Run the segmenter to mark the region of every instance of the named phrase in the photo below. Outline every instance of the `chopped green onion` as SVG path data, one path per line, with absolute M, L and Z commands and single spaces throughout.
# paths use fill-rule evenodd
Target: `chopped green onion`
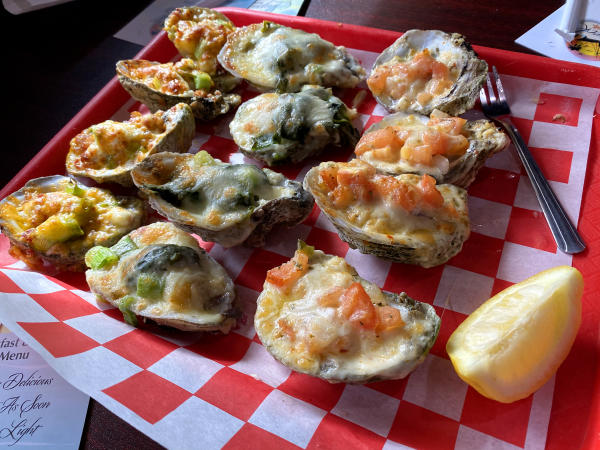
M 164 289 L 164 283 L 162 279 L 158 276 L 152 273 L 140 273 L 137 282 L 137 296 L 152 299 L 157 299 L 161 297 Z
M 123 317 L 125 322 L 133 326 L 137 326 L 138 323 L 136 315 L 131 311 L 131 306 L 136 302 L 136 298 L 132 296 L 126 296 L 119 300 L 118 306 L 119 310 L 123 313 Z
M 101 246 L 95 246 L 88 251 L 85 256 L 85 262 L 88 267 L 94 270 L 100 269 L 111 266 L 119 260 L 119 256 L 115 252 L 109 248 Z
M 192 73 L 194 79 L 195 89 L 204 90 L 209 90 L 214 84 L 211 78 L 207 73 L 196 71 Z
M 200 150 L 199 152 L 195 154 L 194 159 L 194 161 L 198 164 L 202 166 L 207 165 L 215 165 L 216 163 L 215 159 L 206 151 L 204 150 Z
M 74 180 L 70 180 L 66 186 L 65 191 L 70 194 L 74 195 L 78 197 L 83 197 L 85 194 L 84 190 L 80 187 L 78 185 Z
M 311 246 L 299 239 L 298 241 L 297 248 L 299 250 L 306 254 L 306 255 L 310 257 L 313 255 L 314 251 L 314 246 Z
M 110 249 L 120 258 L 124 254 L 130 251 L 134 250 L 138 248 L 137 246 L 129 236 L 126 236 L 121 239 L 114 245 Z

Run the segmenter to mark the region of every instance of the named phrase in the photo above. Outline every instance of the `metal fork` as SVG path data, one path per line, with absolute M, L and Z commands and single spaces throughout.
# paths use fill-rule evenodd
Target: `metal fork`
M 503 127 L 507 132 L 515 146 L 519 156 L 531 181 L 535 193 L 558 247 L 562 252 L 570 254 L 582 252 L 586 247 L 577 231 L 570 221 L 540 169 L 520 134 L 508 117 L 511 113 L 496 67 L 492 66 L 493 76 L 498 93 L 498 98 L 495 94 L 492 81 L 489 72 L 486 80 L 489 102 L 486 96 L 485 86 L 481 88 L 480 95 L 481 105 L 484 113 L 487 117 Z

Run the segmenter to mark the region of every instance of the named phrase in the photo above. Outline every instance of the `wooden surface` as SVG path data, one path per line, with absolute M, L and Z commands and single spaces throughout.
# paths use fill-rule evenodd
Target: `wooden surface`
M 2 32 L 8 53 L 4 59 L 19 69 L 5 78 L 3 85 L 13 87 L 8 91 L 9 109 L 5 113 L 5 129 L 10 137 L 4 144 L 5 164 L 0 165 L 0 181 L 4 186 L 30 158 L 113 77 L 115 61 L 133 57 L 141 47 L 111 37 L 148 4 L 149 0 L 124 1 L 110 0 L 81 0 L 15 17 L 2 10 Z M 466 2 L 454 0 L 311 0 L 302 10 L 309 17 L 399 31 L 416 28 L 441 30 L 462 33 L 472 44 L 531 53 L 513 41 L 562 5 L 562 0 L 517 0 Z M 82 448 L 91 449 L 116 448 L 162 448 L 140 432 L 91 399 L 81 443 Z

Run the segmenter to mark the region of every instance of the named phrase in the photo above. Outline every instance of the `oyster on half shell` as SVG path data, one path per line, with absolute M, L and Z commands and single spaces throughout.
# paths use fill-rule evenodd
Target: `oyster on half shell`
M 11 245 L 9 252 L 35 269 L 51 266 L 59 270 L 85 271 L 84 256 L 89 249 L 97 245 L 113 245 L 124 235 L 141 225 L 145 217 L 145 209 L 142 200 L 133 197 L 115 196 L 106 190 L 78 184 L 71 178 L 56 175 L 33 179 L 29 181 L 19 190 L 4 198 L 0 203 L 0 229 L 9 238 Z
M 132 171 L 132 177 L 136 186 L 148 196 L 151 206 L 184 230 L 196 233 L 205 240 L 216 242 L 226 247 L 242 244 L 256 247 L 264 245 L 266 236 L 275 225 L 293 226 L 301 222 L 311 212 L 314 202 L 312 196 L 302 188 L 301 184 L 269 169 L 262 169 L 250 164 L 228 164 L 212 158 L 207 152 L 202 151 L 194 155 L 189 154 L 161 153 L 147 158 Z
M 241 100 L 240 95 L 232 93 L 224 93 L 225 89 L 217 84 L 217 79 L 198 69 L 196 61 L 185 58 L 175 63 L 163 63 L 141 60 L 122 60 L 117 62 L 116 71 L 120 82 L 124 89 L 135 99 L 146 105 L 153 112 L 167 109 L 179 103 L 185 103 L 189 104 L 195 117 L 200 120 L 208 121 L 226 113 L 240 104 Z M 227 89 L 232 88 L 227 81 Z
M 86 263 L 90 269 L 86 271 L 86 279 L 92 291 L 122 311 L 125 320 L 132 325 L 137 325 L 137 316 L 150 319 L 161 325 L 166 325 L 186 331 L 221 331 L 227 333 L 235 323 L 237 313 L 234 302 L 236 296 L 233 282 L 225 270 L 201 248 L 192 236 L 167 222 L 157 222 L 133 231 L 111 247 L 98 246 L 91 249 L 86 254 Z
M 355 149 L 356 156 L 374 166 L 378 171 L 392 175 L 398 175 L 403 173 L 428 174 L 435 178 L 438 183 L 446 183 L 465 188 L 472 183 L 486 159 L 505 148 L 508 143 L 507 135 L 490 121 L 485 119 L 473 121 L 450 116 L 436 109 L 429 117 L 415 113 L 400 112 L 387 116 L 373 125 L 364 133 Z
M 266 21 L 236 29 L 228 38 L 227 42 L 218 55 L 218 59 L 222 66 L 234 75 L 244 79 L 263 90 L 275 90 L 279 92 L 298 92 L 304 84 L 315 84 L 327 87 L 354 87 L 366 77 L 365 70 L 353 56 L 348 53 L 344 47 L 338 47 L 317 35 L 271 22 Z
M 144 115 L 136 111 L 132 112 L 130 119 L 124 122 L 117 122 L 110 120 L 92 126 L 81 132 L 71 140 L 66 160 L 67 172 L 75 176 L 88 177 L 99 183 L 113 182 L 126 186 L 133 185 L 130 174 L 132 168 L 143 159 L 152 154 L 164 151 L 183 152 L 188 150 L 195 134 L 195 122 L 190 106 L 184 103 L 179 103 L 168 110 Z
M 304 85 L 300 93 L 265 93 L 247 101 L 239 107 L 230 125 L 230 130 L 234 140 L 244 154 L 250 157 L 264 161 L 270 166 L 287 162 L 296 163 L 319 153 L 329 145 L 336 146 L 355 146 L 360 134 L 351 121 L 357 113 L 350 109 L 338 98 L 332 95 L 331 90 L 320 86 Z
M 440 319 L 431 305 L 413 300 L 404 293 L 397 294 L 382 291 L 377 285 L 362 278 L 345 260 L 300 243 L 299 248 L 292 260 L 269 271 L 261 293 L 258 298 L 254 324 L 261 342 L 275 358 L 293 370 L 321 378 L 331 382 L 364 383 L 384 380 L 404 378 L 423 361 L 436 340 L 440 326 Z
M 462 35 L 455 33 L 450 34 L 437 30 L 409 30 L 390 46 L 382 52 L 376 60 L 367 83 L 378 102 L 391 112 L 406 111 L 429 115 L 435 108 L 452 115 L 459 115 L 473 107 L 487 73 L 487 63 L 479 58 L 471 46 Z
M 375 168 L 363 161 L 355 159 L 347 163 L 326 162 L 312 168 L 305 177 L 303 186 L 313 194 L 317 204 L 337 229 L 340 238 L 363 253 L 371 254 L 402 263 L 416 264 L 426 268 L 442 264 L 460 251 L 470 232 L 467 204 L 467 194 L 464 189 L 448 184 L 436 185 L 434 179 L 428 175 L 403 174 L 395 177 L 376 173 Z

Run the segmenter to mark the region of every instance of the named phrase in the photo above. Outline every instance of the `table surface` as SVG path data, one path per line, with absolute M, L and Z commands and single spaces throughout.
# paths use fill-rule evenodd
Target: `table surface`
M 114 64 L 117 60 L 131 58 L 140 50 L 140 46 L 117 39 L 112 36 L 149 4 L 149 0 L 81 0 L 14 17 L 2 9 L 4 42 L 10 42 L 7 60 L 13 62 L 17 70 L 5 78 L 3 85 L 16 85 L 8 91 L 9 111 L 5 118 L 9 141 L 4 150 L 11 157 L 0 169 L 1 182 L 3 186 L 114 76 Z M 465 35 L 472 44 L 528 53 L 532 52 L 513 42 L 517 38 L 561 6 L 563 0 L 531 0 L 525 3 L 521 0 L 480 0 L 477 4 L 455 0 L 306 0 L 299 14 L 308 17 L 398 31 L 413 29 L 440 29 Z M 157 444 L 95 401 L 91 399 L 81 443 L 82 448 L 162 448 Z M 100 10 L 103 19 L 97 21 Z

